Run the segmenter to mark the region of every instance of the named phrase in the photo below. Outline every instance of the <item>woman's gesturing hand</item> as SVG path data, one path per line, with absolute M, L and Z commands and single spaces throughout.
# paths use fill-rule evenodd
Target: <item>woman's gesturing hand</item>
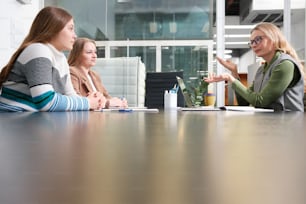
M 230 71 L 231 71 L 231 73 L 235 78 L 239 78 L 238 69 L 237 70 L 237 65 L 230 60 L 224 60 L 219 57 L 216 57 L 217 61 L 227 69 Z
M 227 73 L 223 73 L 219 75 L 217 75 L 214 73 L 209 73 L 207 78 L 206 76 L 203 80 L 208 83 L 216 82 L 225 81 L 233 82 L 235 79 L 231 74 Z

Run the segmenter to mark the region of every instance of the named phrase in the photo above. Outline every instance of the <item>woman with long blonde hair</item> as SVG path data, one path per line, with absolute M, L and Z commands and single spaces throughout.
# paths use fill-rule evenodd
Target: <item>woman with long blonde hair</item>
M 262 108 L 274 109 L 274 111 L 304 111 L 303 96 L 304 98 L 304 74 L 303 67 L 294 49 L 286 39 L 278 27 L 271 23 L 264 22 L 257 25 L 251 30 L 251 35 L 249 44 L 254 53 L 259 57 L 263 58 L 265 62 L 258 68 L 253 82 L 251 86 L 247 88 L 240 82 L 237 67 L 237 65 L 228 60 L 226 61 L 217 57 L 218 62 L 232 72 L 230 73 L 224 73 L 218 76 L 213 73 L 203 80 L 210 83 L 212 82 L 227 81 L 232 84 L 232 87 L 236 94 L 236 97 L 239 105 L 251 105 L 255 107 Z
M 73 86 L 77 94 L 82 96 L 86 96 L 94 91 L 97 91 L 103 94 L 106 99 L 106 107 L 113 108 L 127 108 L 128 104 L 127 100 L 123 98 L 113 97 L 109 94 L 102 82 L 102 80 L 98 73 L 91 69 L 96 63 L 97 57 L 97 53 L 95 41 L 91 39 L 85 38 L 78 38 L 74 44 L 68 58 L 68 63 L 70 66 L 70 73 Z

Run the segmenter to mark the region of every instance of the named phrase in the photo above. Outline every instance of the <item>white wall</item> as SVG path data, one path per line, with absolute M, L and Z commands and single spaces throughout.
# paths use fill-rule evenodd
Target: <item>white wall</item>
M 0 36 L 0 69 L 2 69 L 4 65 L 6 65 L 9 59 L 13 53 L 24 39 L 28 32 L 32 22 L 34 18 L 38 12 L 43 6 L 43 0 L 32 0 L 30 4 L 22 4 L 15 0 L 0 0 L 0 25 L 1 29 Z
M 254 64 L 256 61 L 256 56 L 254 52 L 250 49 L 249 51 L 243 54 L 240 58 L 238 68 L 239 73 L 247 73 L 248 71 L 248 67 L 250 64 Z
M 291 43 L 297 52 L 301 60 L 305 60 L 305 19 L 305 12 L 303 17 L 302 15 L 301 18 L 291 25 Z

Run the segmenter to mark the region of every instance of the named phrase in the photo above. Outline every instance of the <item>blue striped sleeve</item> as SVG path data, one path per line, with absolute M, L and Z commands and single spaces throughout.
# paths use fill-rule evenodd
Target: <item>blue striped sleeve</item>
M 69 111 L 88 110 L 90 109 L 88 100 L 86 97 L 74 96 L 67 96 L 56 93 L 55 93 L 52 101 L 52 105 L 50 107 L 48 111 Z

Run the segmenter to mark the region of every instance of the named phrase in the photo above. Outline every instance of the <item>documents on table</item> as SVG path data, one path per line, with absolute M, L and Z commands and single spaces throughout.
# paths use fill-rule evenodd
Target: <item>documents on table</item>
M 198 107 L 178 107 L 178 110 L 183 111 L 219 111 L 222 109 L 212 106 L 200 106 Z
M 123 108 L 125 109 L 119 108 L 111 108 L 107 109 L 95 110 L 97 112 L 159 112 L 159 109 L 154 109 L 148 108 L 142 107 L 144 108 L 136 107 L 132 107 L 130 108 Z
M 274 112 L 274 110 L 272 109 L 257 108 L 250 106 L 225 106 L 221 107 L 205 106 L 201 106 L 199 107 L 179 107 L 178 110 L 183 111 L 223 111 L 221 110 L 230 111 L 234 111 L 251 112 Z
M 202 106 L 198 107 L 178 107 L 177 110 L 180 111 L 232 111 L 251 112 L 274 112 L 274 110 L 272 109 L 257 108 L 250 106 L 224 106 L 220 107 L 208 106 Z M 94 110 L 97 112 L 159 112 L 159 109 L 154 108 L 150 109 L 152 108 L 130 107 L 132 108 L 119 109 L 121 108 L 112 108 L 108 109 Z
M 256 108 L 252 106 L 224 106 L 219 108 L 222 110 L 235 111 L 241 111 L 256 112 L 274 112 L 274 110 L 272 109 Z

